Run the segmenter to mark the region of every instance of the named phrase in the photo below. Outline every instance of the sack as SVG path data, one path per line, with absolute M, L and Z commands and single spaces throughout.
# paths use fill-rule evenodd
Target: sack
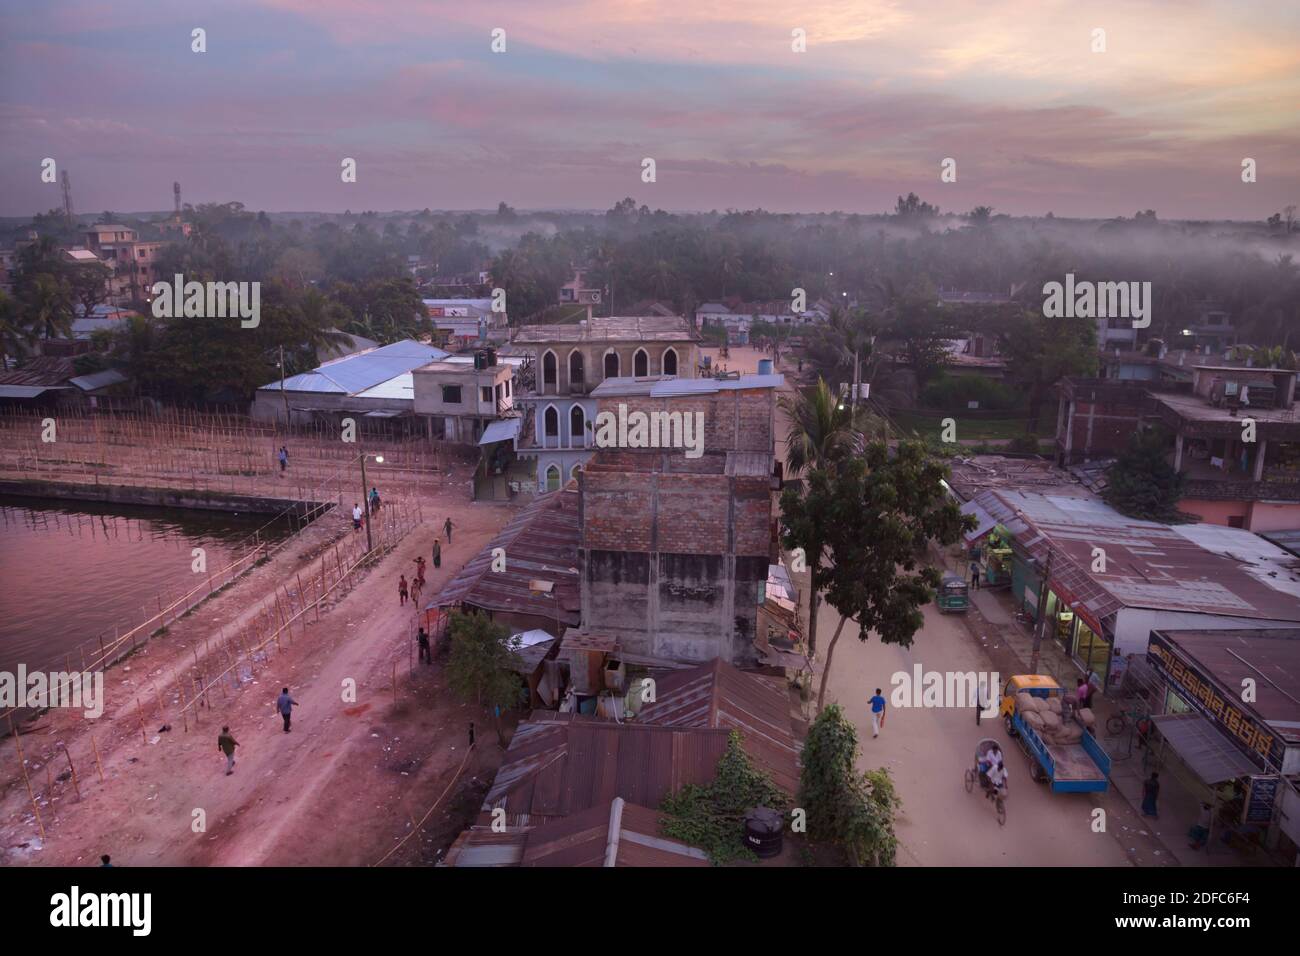
M 1023 713 L 1036 710 L 1035 699 L 1028 693 L 1021 691 L 1016 694 L 1015 701 L 1017 710 Z
M 1082 708 L 1077 711 L 1078 720 L 1086 727 L 1095 727 L 1095 718 L 1092 710 L 1088 708 Z
M 1063 745 L 1076 744 L 1081 740 L 1084 731 L 1081 727 L 1073 723 L 1069 723 L 1063 725 L 1055 735 L 1055 742 Z
M 1050 711 L 1040 712 L 1038 716 L 1042 719 L 1046 728 L 1053 732 L 1059 730 L 1062 725 L 1061 716 Z
M 1029 710 L 1021 713 L 1021 718 L 1023 722 L 1037 732 L 1042 732 L 1045 727 L 1043 716 L 1035 711 Z
M 1062 711 L 1062 703 L 1059 696 L 1054 696 L 1046 699 L 1047 708 L 1053 713 L 1060 715 Z

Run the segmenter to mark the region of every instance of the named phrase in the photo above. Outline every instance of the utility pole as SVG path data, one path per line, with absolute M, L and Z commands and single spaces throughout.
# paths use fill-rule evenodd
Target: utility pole
M 1046 603 L 1046 594 L 1050 587 L 1050 578 L 1053 556 L 1053 551 L 1049 548 L 1042 586 L 1036 608 L 1036 616 L 1030 666 L 1030 673 L 1037 674 L 1039 665 L 1042 633 L 1046 625 L 1044 610 Z
M 367 540 L 367 551 L 368 555 L 373 549 L 370 519 L 372 512 L 368 494 L 365 466 L 366 454 L 363 450 L 360 455 L 362 488 L 362 497 L 364 512 L 364 518 Z
M 286 422 L 286 432 L 291 423 L 289 406 L 284 384 L 285 376 L 285 371 L 283 350 L 283 346 L 279 345 L 279 352 L 280 382 L 280 389 L 285 410 Z

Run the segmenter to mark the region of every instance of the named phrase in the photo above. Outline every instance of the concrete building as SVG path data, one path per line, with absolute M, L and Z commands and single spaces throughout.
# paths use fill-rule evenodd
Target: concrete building
M 508 334 L 508 312 L 493 312 L 491 298 L 426 298 L 422 300 L 428 316 L 436 328 L 439 342 L 451 348 L 468 348 L 494 342 L 504 341 Z
M 1004 490 L 986 490 L 961 506 L 963 513 L 975 515 L 979 524 L 966 538 L 973 545 L 991 534 L 1011 547 L 1011 590 L 1016 603 L 1047 618 L 1050 634 L 1081 668 L 1106 688 L 1119 682 L 1130 656 L 1146 654 L 1150 633 L 1158 629 L 1204 630 L 1228 628 L 1249 630 L 1300 625 L 1300 559 L 1249 531 L 1206 524 L 1167 525 L 1127 518 L 1093 497 Z
M 114 304 L 145 301 L 149 297 L 152 284 L 163 279 L 157 268 L 157 257 L 166 243 L 161 241 L 142 241 L 135 229 L 123 225 L 104 223 L 91 226 L 85 232 L 87 248 L 114 271 L 109 281 L 109 301 Z
M 1259 531 L 1300 528 L 1300 421 L 1296 408 L 1297 372 L 1236 365 L 1202 365 L 1173 367 L 1158 359 L 1154 364 L 1133 364 L 1133 368 L 1149 369 L 1149 376 L 1104 380 L 1065 379 L 1061 384 L 1057 434 L 1057 461 L 1064 465 L 1116 457 L 1123 451 L 1135 430 L 1149 424 L 1161 424 L 1175 436 L 1168 461 L 1188 479 L 1179 509 L 1208 522 Z
M 703 421 L 703 452 L 691 458 L 678 448 L 603 448 L 580 472 L 583 632 L 616 641 L 621 654 L 662 661 L 706 661 L 717 657 L 740 666 L 756 662 L 757 612 L 765 602 L 770 563 L 775 560 L 774 465 L 774 416 L 780 375 L 753 375 L 723 381 L 708 379 L 650 382 L 627 379 L 607 381 L 595 390 L 600 412 L 697 415 Z
M 511 414 L 514 407 L 513 365 L 496 360 L 495 351 L 488 349 L 477 353 L 473 362 L 437 360 L 413 370 L 414 412 L 427 419 L 429 436 L 436 439 L 477 444 L 489 423 Z
M 627 376 L 689 379 L 695 376 L 699 358 L 699 336 L 686 319 L 676 316 L 594 318 L 576 324 L 522 327 L 516 334 L 511 348 L 524 353 L 531 361 L 530 379 L 517 397 L 522 422 L 514 449 L 519 458 L 535 462 L 536 491 L 555 490 L 572 478 L 593 453 L 596 401 L 590 393 L 606 379 Z

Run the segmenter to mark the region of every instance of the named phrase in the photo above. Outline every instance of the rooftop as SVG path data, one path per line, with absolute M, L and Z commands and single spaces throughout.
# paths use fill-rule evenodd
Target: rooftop
M 438 348 L 408 339 L 377 348 L 363 351 L 324 363 L 312 371 L 285 378 L 283 385 L 285 391 L 357 395 L 411 371 L 434 360 L 446 357 L 448 353 Z M 261 387 L 278 391 L 281 386 L 279 380 Z
M 1039 457 L 1015 458 L 997 455 L 977 455 L 969 457 L 958 457 L 949 461 L 951 476 L 948 482 L 950 487 L 963 502 L 984 491 L 1000 488 L 1079 495 L 1088 494 L 1070 473 L 1056 468 L 1052 462 Z
M 627 376 L 606 378 L 589 394 L 597 399 L 623 396 L 646 396 L 654 398 L 714 394 L 724 391 L 755 389 L 780 388 L 784 382 L 784 376 L 780 374 L 759 375 L 748 374 L 730 379 L 657 377 L 631 377 Z
M 1234 415 L 1228 407 L 1215 407 L 1203 396 L 1197 394 L 1164 392 L 1153 389 L 1150 394 L 1153 400 L 1183 418 L 1203 422 L 1223 423 L 1240 428 L 1240 423 L 1247 418 L 1260 422 L 1300 423 L 1300 408 L 1274 408 L 1241 406 Z
M 679 316 L 621 316 L 617 317 L 594 318 L 573 324 L 539 325 L 522 326 L 516 333 L 513 340 L 516 344 L 602 342 L 635 342 L 658 341 L 670 342 L 697 341 L 699 336 L 687 319 Z
M 505 526 L 428 604 L 428 608 L 447 608 L 460 604 L 496 611 L 531 615 L 552 620 L 558 616 L 562 625 L 576 626 L 580 619 L 578 552 L 579 538 L 577 486 L 572 486 L 540 496 Z M 509 557 L 504 571 L 492 572 L 494 548 L 505 548 Z M 554 582 L 553 596 L 534 591 L 531 582 L 539 580 Z
M 1227 629 L 1198 631 L 1161 630 L 1161 635 L 1226 687 L 1238 692 L 1247 678 L 1255 682 L 1257 700 L 1247 705 L 1277 733 L 1293 745 L 1300 745 L 1300 629 L 1236 630 Z
M 1127 518 L 1100 501 L 1091 498 L 1002 490 L 984 491 L 962 507 L 966 513 L 985 514 L 1008 529 L 1024 549 L 1043 566 L 1050 549 L 1054 554 L 1052 579 L 1065 586 L 1099 621 L 1126 606 L 1277 622 L 1300 622 L 1300 560 L 1247 530 L 1196 524 L 1173 526 Z M 1094 547 L 1105 550 L 1106 573 L 1092 573 Z

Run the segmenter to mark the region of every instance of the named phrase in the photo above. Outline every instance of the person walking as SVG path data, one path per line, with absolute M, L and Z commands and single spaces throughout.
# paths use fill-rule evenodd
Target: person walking
M 362 527 L 362 519 L 363 513 L 359 503 L 354 503 L 354 507 L 352 511 L 352 517 L 354 525 L 354 531 L 360 531 Z
M 377 491 L 377 487 L 373 486 L 370 492 L 369 505 L 369 510 L 373 513 L 378 511 L 381 505 L 380 497 Z
M 444 530 L 446 534 L 449 545 L 452 539 L 452 532 L 454 525 L 449 515 L 444 522 Z
M 101 855 L 101 861 L 100 868 L 112 868 L 111 857 L 109 854 Z
M 417 637 L 419 648 L 419 660 L 424 663 L 432 665 L 430 641 L 429 636 L 425 629 L 421 627 L 418 632 Z
M 886 702 L 882 695 L 882 690 L 877 688 L 874 695 L 869 702 L 871 707 L 873 738 L 878 737 L 885 721 Z
M 440 542 L 436 538 L 433 547 L 432 554 L 433 564 L 435 568 L 440 568 L 441 562 L 441 551 Z
M 225 754 L 227 762 L 227 766 L 226 775 L 232 775 L 235 762 L 235 749 L 239 744 L 232 735 L 228 726 L 223 726 L 218 739 L 218 743 L 219 751 Z
M 413 604 L 418 603 L 423 585 L 423 578 L 415 577 L 410 583 L 410 596 Z
M 291 697 L 289 691 L 289 687 L 283 687 L 282 691 L 277 700 L 276 706 L 283 719 L 283 732 L 287 733 L 291 732 L 291 715 L 292 707 L 298 705 L 298 702 Z
M 1158 819 L 1157 801 L 1160 788 L 1157 772 L 1152 772 L 1150 776 L 1143 784 L 1143 798 L 1141 808 L 1143 815 Z
M 400 605 L 404 606 L 408 599 L 408 582 L 404 575 L 400 575 L 398 586 L 399 591 Z
M 286 446 L 281 446 L 278 453 L 278 456 L 282 474 L 284 473 L 287 467 L 288 455 Z
M 971 589 L 978 590 L 980 586 L 980 568 L 977 561 L 972 560 L 969 566 L 971 581 Z
M 425 581 L 425 572 L 427 565 L 422 555 L 418 555 L 415 561 L 417 568 L 415 578 L 422 586 Z

